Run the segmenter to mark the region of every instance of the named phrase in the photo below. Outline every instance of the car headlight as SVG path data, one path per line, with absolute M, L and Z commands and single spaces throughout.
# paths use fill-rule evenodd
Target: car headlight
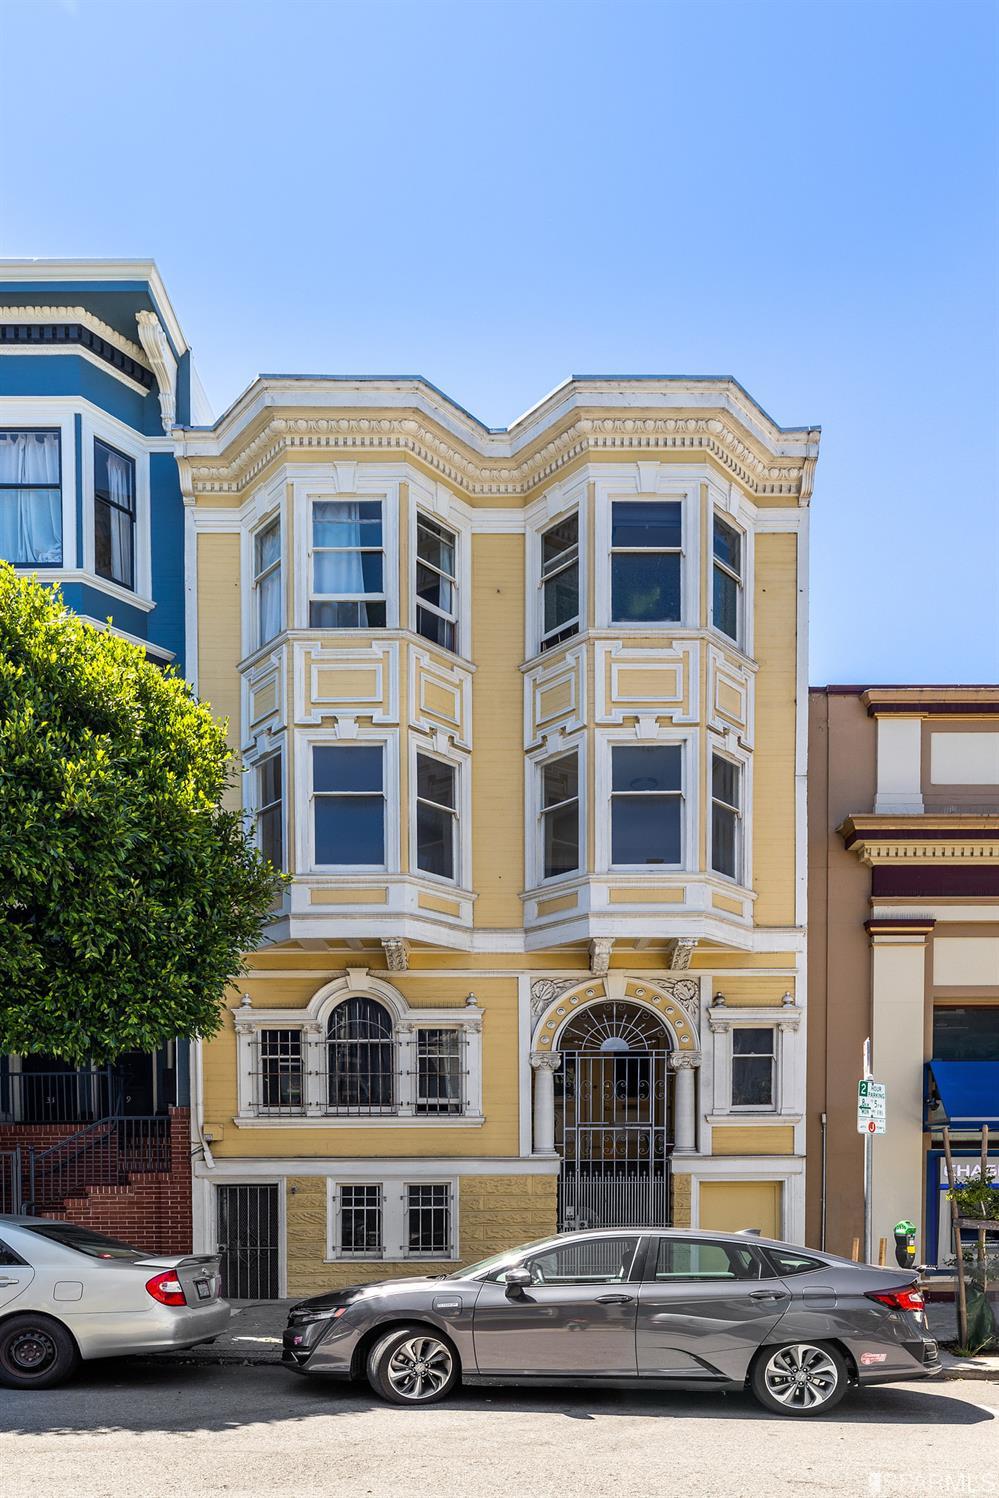
M 289 1318 L 289 1326 L 301 1326 L 323 1321 L 331 1321 L 341 1317 L 349 1310 L 347 1305 L 326 1308 L 318 1308 L 314 1310 L 296 1312 L 292 1312 Z

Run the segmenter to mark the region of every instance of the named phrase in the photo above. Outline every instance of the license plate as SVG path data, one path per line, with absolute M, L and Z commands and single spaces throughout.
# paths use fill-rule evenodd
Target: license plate
M 202 1300 L 211 1298 L 211 1284 L 206 1280 L 197 1280 L 195 1283 L 198 1295 Z

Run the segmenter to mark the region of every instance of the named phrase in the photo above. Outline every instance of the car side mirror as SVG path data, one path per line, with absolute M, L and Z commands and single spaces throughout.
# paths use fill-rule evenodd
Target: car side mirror
M 518 1295 L 527 1287 L 533 1283 L 529 1269 L 523 1266 L 516 1266 L 506 1271 L 505 1280 L 508 1294 Z

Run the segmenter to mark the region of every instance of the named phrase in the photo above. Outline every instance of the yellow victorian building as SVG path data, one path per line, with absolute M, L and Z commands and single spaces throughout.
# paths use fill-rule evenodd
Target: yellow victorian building
M 506 430 L 488 429 L 424 380 L 260 377 L 212 428 L 177 433 L 187 519 L 189 671 L 199 693 L 225 716 L 242 766 L 241 798 L 264 850 L 293 877 L 218 1033 L 195 1057 L 195 1248 L 223 1249 L 230 1295 L 298 1294 L 388 1273 L 444 1268 L 565 1225 L 643 1221 L 763 1230 L 798 1241 L 804 1236 L 806 595 L 807 519 L 819 431 L 778 427 L 733 379 L 571 379 Z

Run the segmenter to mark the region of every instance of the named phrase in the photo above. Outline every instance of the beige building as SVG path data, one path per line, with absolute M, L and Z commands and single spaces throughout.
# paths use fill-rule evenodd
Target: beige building
M 294 877 L 217 1037 L 202 1047 L 195 1069 L 195 1247 L 225 1246 L 232 1294 L 293 1294 L 427 1264 L 441 1268 L 568 1224 L 647 1219 L 804 1236 L 806 596 L 807 517 L 819 432 L 778 427 L 734 380 L 572 379 L 506 430 L 488 429 L 425 381 L 261 377 L 211 429 L 176 433 L 187 512 L 190 674 L 200 694 L 226 715 L 243 768 L 240 796 L 264 849 Z
M 942 1124 L 950 1123 L 959 1175 L 978 1169 L 982 1123 L 989 1123 L 999 1147 L 999 687 L 830 687 L 810 693 L 809 884 L 808 1242 L 848 1254 L 853 1236 L 863 1236 L 863 1144 L 855 1120 L 864 1037 L 873 1039 L 873 1075 L 887 1086 L 887 1130 L 873 1141 L 873 1236 L 891 1238 L 894 1223 L 906 1217 L 917 1224 L 919 1261 L 943 1264 L 952 1253 L 942 1160 Z

